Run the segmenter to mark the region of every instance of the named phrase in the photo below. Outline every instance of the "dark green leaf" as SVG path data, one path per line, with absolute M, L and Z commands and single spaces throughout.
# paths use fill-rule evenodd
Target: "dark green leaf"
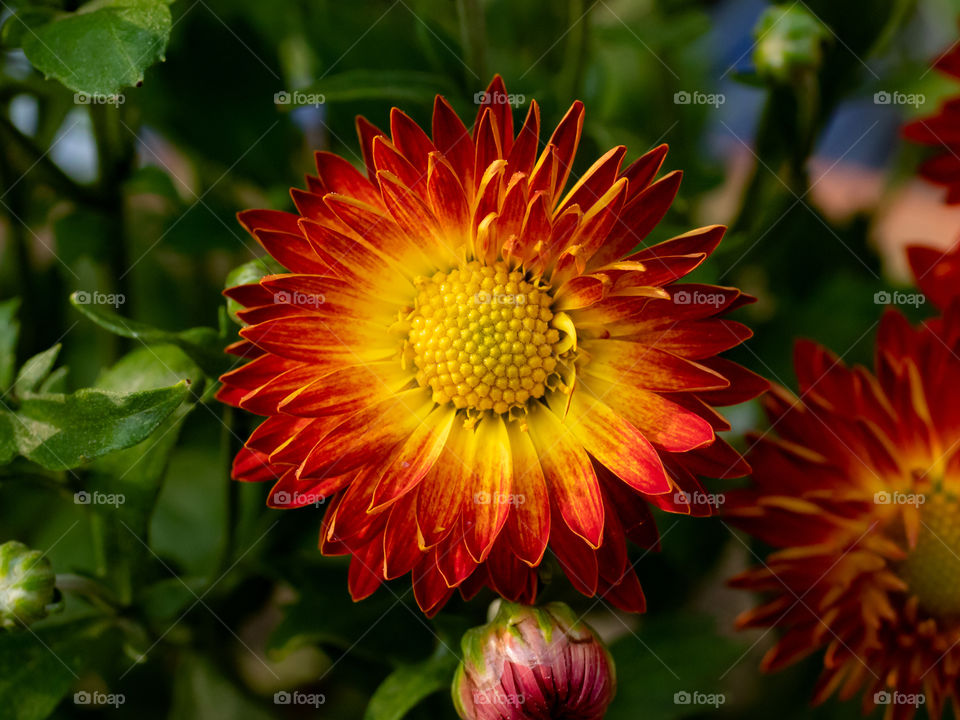
M 124 318 L 118 314 L 99 305 L 92 305 L 82 302 L 83 298 L 81 293 L 72 293 L 70 302 L 82 313 L 98 325 L 120 336 L 142 341 L 145 345 L 162 344 L 171 344 L 177 346 L 209 376 L 216 378 L 231 367 L 231 359 L 223 353 L 225 343 L 218 333 L 211 328 L 194 328 L 179 332 L 165 331 L 140 322 Z
M 76 680 L 91 657 L 90 645 L 96 626 L 86 619 L 45 627 L 34 632 L 18 631 L 0 634 L 0 707 L 4 718 L 11 720 L 41 720 L 48 717 Z
M 643 720 L 671 720 L 689 715 L 694 712 L 713 711 L 715 706 L 684 704 L 684 696 L 676 697 L 677 693 L 701 693 L 704 700 L 711 696 L 718 701 L 719 683 L 742 654 L 744 646 L 733 640 L 716 634 L 713 619 L 707 616 L 688 613 L 682 615 L 648 616 L 637 634 L 628 634 L 616 641 L 611 647 L 619 680 L 617 694 L 606 716 L 607 720 L 635 720 L 639 708 L 643 708 Z
M 9 462 L 16 456 L 17 452 L 16 437 L 14 431 L 14 424 L 16 421 L 11 413 L 4 410 L 0 410 L 0 466 Z
M 21 454 L 48 469 L 59 470 L 76 467 L 106 453 L 135 445 L 152 433 L 181 403 L 189 392 L 187 384 L 182 382 L 172 387 L 128 394 L 89 389 L 82 389 L 70 395 L 56 394 L 31 396 L 23 401 L 17 413 L 14 428 L 18 449 Z
M 125 501 L 118 509 L 124 521 L 133 531 L 145 537 L 147 519 L 151 512 L 171 453 L 176 443 L 182 423 L 195 406 L 191 401 L 179 406 L 160 424 L 152 435 L 134 446 L 97 458 L 88 468 L 91 472 L 88 488 L 110 494 L 123 494 Z M 134 392 L 167 387 L 185 379 L 194 381 L 200 378 L 200 370 L 179 348 L 169 345 L 157 345 L 132 351 L 101 376 L 96 384 L 99 389 L 121 392 Z
M 16 359 L 15 354 L 20 325 L 16 316 L 20 303 L 18 297 L 0 303 L 0 392 L 8 388 L 13 379 L 16 366 Z
M 220 673 L 209 660 L 196 655 L 184 654 L 177 669 L 174 690 L 173 705 L 170 718 L 242 718 L 246 720 L 268 720 L 273 716 L 258 706 Z
M 62 345 L 58 344 L 32 357 L 19 369 L 14 385 L 14 392 L 19 398 L 35 391 L 40 384 L 49 376 Z
M 171 14 L 166 0 L 92 0 L 75 12 L 58 14 L 52 21 L 34 25 L 20 37 L 25 54 L 34 66 L 48 77 L 53 77 L 74 91 L 91 95 L 110 95 L 142 82 L 145 69 L 163 58 L 171 27 Z
M 440 645 L 434 655 L 420 663 L 402 666 L 389 675 L 378 688 L 372 697 L 364 715 L 364 720 L 400 720 L 416 705 L 425 698 L 433 693 L 449 689 L 459 659 L 444 645 Z

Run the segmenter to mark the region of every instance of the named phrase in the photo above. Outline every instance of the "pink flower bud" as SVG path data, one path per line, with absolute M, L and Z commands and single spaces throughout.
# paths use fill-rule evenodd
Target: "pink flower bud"
M 603 717 L 616 689 L 615 671 L 612 658 L 595 633 L 563 603 L 552 603 L 540 608 L 514 604 L 503 601 L 492 623 L 467 631 L 461 642 L 463 659 L 454 678 L 453 697 L 458 713 L 463 720 L 549 720 L 560 717 L 576 720 L 598 720 Z

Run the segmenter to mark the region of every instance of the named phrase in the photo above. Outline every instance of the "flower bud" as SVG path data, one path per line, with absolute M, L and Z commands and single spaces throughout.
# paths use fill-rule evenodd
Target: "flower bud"
M 40 551 L 31 549 L 18 541 L 9 541 L 0 546 L 0 627 L 9 629 L 22 624 L 27 625 L 45 618 L 49 612 L 55 609 L 55 601 L 58 594 L 55 588 L 55 575 L 49 561 Z
M 757 41 L 753 57 L 757 72 L 761 77 L 778 82 L 786 83 L 805 72 L 814 71 L 821 66 L 823 42 L 829 37 L 829 30 L 803 6 L 797 4 L 790 6 L 772 6 L 763 13 L 754 30 L 754 36 Z
M 503 601 L 492 622 L 466 632 L 461 643 L 463 660 L 457 670 L 452 687 L 456 710 L 463 720 L 549 720 L 558 716 L 575 720 L 600 720 L 603 716 L 617 689 L 613 659 L 595 633 L 563 603 L 552 603 L 540 608 L 519 605 Z

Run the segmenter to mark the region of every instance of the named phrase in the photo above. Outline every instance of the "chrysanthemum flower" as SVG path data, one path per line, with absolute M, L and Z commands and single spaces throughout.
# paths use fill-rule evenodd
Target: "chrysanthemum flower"
M 778 438 L 760 437 L 748 456 L 754 469 L 755 486 L 737 498 L 727 497 L 730 516 L 737 524 L 776 549 L 762 566 L 739 575 L 733 583 L 766 594 L 766 602 L 738 619 L 742 627 L 782 627 L 783 635 L 762 661 L 766 670 L 778 670 L 823 648 L 824 669 L 813 699 L 819 703 L 836 691 L 843 700 L 862 692 L 864 713 L 886 704 L 886 718 L 910 718 L 921 703 L 935 719 L 949 702 L 960 716 L 960 378 L 960 303 L 952 303 L 944 316 L 913 329 L 899 312 L 889 310 L 880 324 L 874 374 L 861 367 L 848 369 L 831 353 L 806 341 L 797 346 L 795 361 L 801 399 L 775 388 L 765 399 Z M 931 252 L 914 249 L 910 254 L 917 277 L 935 265 Z M 936 284 L 930 272 L 919 283 L 929 293 Z
M 721 240 L 721 226 L 704 227 L 637 252 L 633 251 L 664 215 L 678 189 L 679 171 L 654 181 L 667 150 L 661 145 L 622 170 L 625 147 L 611 149 L 565 191 L 583 124 L 583 105 L 576 101 L 541 149 L 539 108 L 534 102 L 517 134 L 500 77 L 492 82 L 471 133 L 441 96 L 434 105 L 432 139 L 399 109 L 391 112 L 389 137 L 362 118 L 358 129 L 367 175 L 332 153 L 317 152 L 318 177 L 307 177 L 308 189 L 291 191 L 299 214 L 265 210 L 243 211 L 239 220 L 289 272 L 225 291 L 242 305 L 243 339 L 231 351 L 252 361 L 223 377 L 222 400 L 267 417 L 235 460 L 235 479 L 275 481 L 269 504 L 289 508 L 329 496 L 320 539 L 322 553 L 352 555 L 348 585 L 355 600 L 371 594 L 382 581 L 412 573 L 415 597 L 425 612 L 436 612 L 458 587 L 466 597 L 487 584 L 506 598 L 531 602 L 537 592 L 537 571 L 549 544 L 573 584 L 586 595 L 600 594 L 624 609 L 642 610 L 643 594 L 627 559 L 625 537 L 649 548 L 658 542 L 648 503 L 674 513 L 708 514 L 695 473 L 717 477 L 744 475 L 745 462 L 714 433 L 729 426 L 710 406 L 739 403 L 765 389 L 763 381 L 716 354 L 742 342 L 750 332 L 722 316 L 748 299 L 735 289 L 674 282 L 701 264 Z
M 907 124 L 903 131 L 905 137 L 920 144 L 932 146 L 942 151 L 925 161 L 920 168 L 920 174 L 932 182 L 947 187 L 946 202 L 952 204 L 960 203 L 960 97 L 954 97 L 945 102 L 934 115 L 918 119 Z M 934 64 L 935 68 L 950 76 L 960 79 L 960 46 L 956 45 L 939 57 Z

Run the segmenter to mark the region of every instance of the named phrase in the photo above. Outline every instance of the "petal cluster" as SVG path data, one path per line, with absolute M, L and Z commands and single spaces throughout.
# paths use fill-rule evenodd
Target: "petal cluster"
M 746 474 L 746 463 L 715 433 L 730 427 L 712 406 L 737 404 L 762 392 L 766 382 L 718 355 L 750 336 L 746 327 L 723 316 L 751 299 L 734 289 L 678 282 L 704 261 L 722 239 L 723 227 L 704 227 L 646 248 L 642 243 L 667 211 L 679 187 L 679 171 L 657 178 L 667 147 L 657 147 L 624 168 L 625 147 L 609 150 L 580 177 L 570 178 L 585 113 L 576 101 L 544 143 L 536 101 L 516 132 L 502 79 L 496 77 L 470 130 L 441 96 L 435 102 L 430 136 L 398 109 L 391 111 L 389 135 L 361 118 L 357 124 L 366 175 L 335 154 L 317 152 L 317 175 L 307 177 L 307 190 L 291 190 L 297 213 L 253 209 L 240 214 L 241 223 L 288 272 L 225 291 L 241 305 L 242 339 L 229 350 L 250 362 L 223 376 L 222 400 L 266 417 L 235 460 L 235 479 L 274 482 L 270 505 L 295 508 L 329 498 L 319 541 L 323 553 L 352 555 L 348 585 L 355 600 L 368 596 L 384 581 L 411 573 L 416 599 L 426 613 L 436 612 L 458 588 L 467 598 L 486 585 L 510 600 L 534 601 L 539 568 L 549 546 L 573 585 L 586 595 L 599 594 L 623 609 L 643 610 L 643 593 L 627 558 L 626 539 L 654 548 L 658 538 L 649 506 L 683 514 L 711 514 L 698 475 L 734 477 Z
M 960 340 L 960 313 L 955 254 L 944 256 L 930 249 L 912 248 L 910 255 L 918 285 L 947 311 L 915 328 L 898 312 L 889 310 L 880 323 L 873 373 L 862 367 L 848 368 L 835 355 L 809 342 L 798 343 L 795 358 L 800 398 L 778 387 L 765 398 L 774 433 L 757 438 L 748 456 L 754 469 L 754 487 L 727 499 L 731 520 L 775 549 L 760 566 L 733 579 L 734 585 L 763 593 L 766 601 L 738 619 L 742 627 L 782 627 L 783 635 L 763 660 L 764 669 L 777 670 L 822 649 L 824 670 L 814 697 L 818 703 L 836 691 L 843 700 L 861 693 L 864 713 L 885 705 L 887 718 L 911 718 L 922 704 L 935 719 L 949 703 L 960 711 Z M 947 291 L 952 273 L 952 299 Z

